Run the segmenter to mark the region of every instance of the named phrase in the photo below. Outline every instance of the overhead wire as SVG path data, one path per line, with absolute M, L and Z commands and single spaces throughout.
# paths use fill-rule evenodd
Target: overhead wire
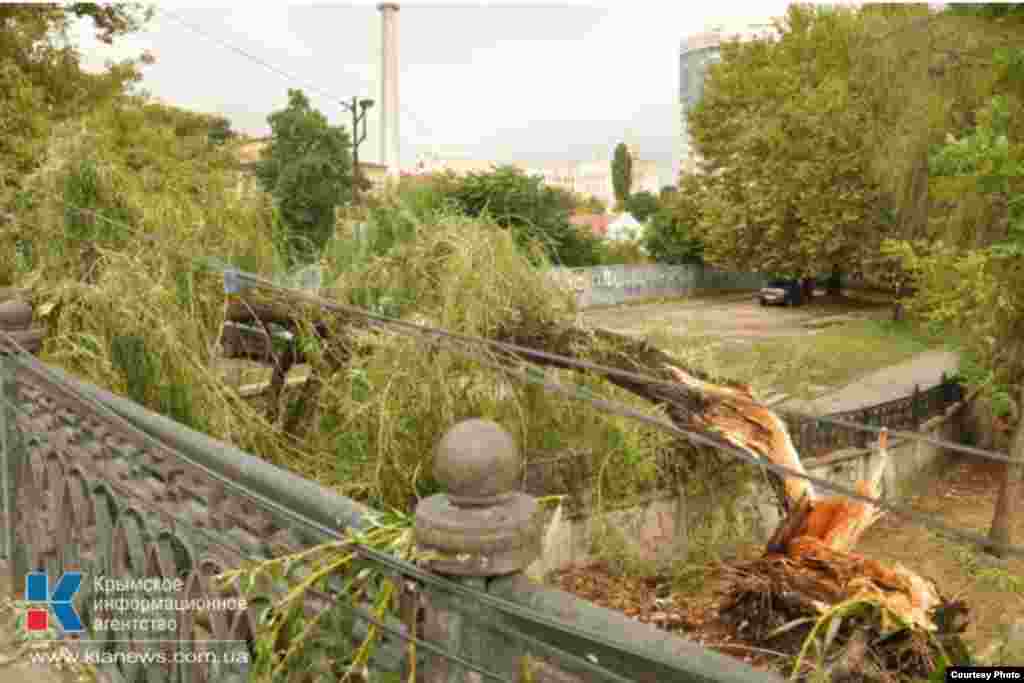
M 241 271 L 227 264 L 218 264 L 212 259 L 196 259 L 204 267 L 219 271 L 227 277 L 235 277 L 291 299 L 317 305 L 325 309 L 360 316 L 386 328 L 390 327 L 431 337 L 472 344 L 489 346 L 519 355 L 540 357 L 568 365 L 626 377 L 632 380 L 679 389 L 678 384 L 569 357 L 511 344 L 450 332 L 446 330 L 389 317 L 329 300 L 298 290 L 283 287 L 254 274 Z M 878 507 L 974 544 L 1024 556 L 1024 549 L 1005 547 L 980 535 L 962 531 L 945 525 L 918 511 L 866 496 L 823 479 L 763 460 L 725 444 L 667 422 L 653 418 L 630 407 L 580 395 L 578 391 L 566 389 L 558 384 L 544 383 L 547 388 L 591 403 L 600 409 L 613 410 L 618 414 L 636 419 L 687 438 L 696 443 L 718 449 L 782 476 L 791 476 L 804 479 L 822 488 Z M 893 436 L 907 434 L 909 438 L 921 440 L 919 434 L 837 421 L 833 422 L 878 433 L 885 429 Z M 974 449 L 969 449 L 984 457 L 1009 463 L 1015 462 L 1007 456 Z M 965 450 L 969 448 L 950 442 L 931 440 L 947 450 Z M 468 352 L 478 362 L 494 366 L 493 361 Z M 827 418 L 810 415 L 800 415 L 821 422 L 830 422 Z M 501 365 L 502 372 L 511 372 L 506 366 Z M 750 405 L 761 405 L 754 400 Z M 467 355 L 467 349 L 462 349 L 463 355 Z
M 784 477 L 792 477 L 804 479 L 821 488 L 866 503 L 916 522 L 929 528 L 977 545 L 1024 557 L 1024 547 L 1002 544 L 975 533 L 962 531 L 938 521 L 934 516 L 907 507 L 864 495 L 854 490 L 789 467 L 770 462 L 739 449 L 723 440 L 719 441 L 699 433 L 683 429 L 670 422 L 658 419 L 624 404 L 580 395 L 579 391 L 548 380 L 533 378 L 527 373 L 517 373 L 507 366 L 482 357 L 464 347 L 457 352 L 480 363 L 500 370 L 510 376 L 541 384 L 549 390 L 589 403 L 602 410 L 640 421 L 686 439 L 698 445 L 708 446 Z M 298 299 L 320 299 L 313 295 L 285 288 L 253 275 L 229 269 L 225 272 L 251 281 L 278 293 L 288 294 Z M 459 342 L 459 336 L 437 328 L 428 328 L 404 321 L 396 321 L 402 323 L 401 327 L 441 339 Z M 393 319 L 323 300 L 327 308 L 338 306 L 344 312 L 355 312 L 379 323 L 391 323 Z M 472 343 L 477 338 L 469 338 Z
M 216 472 L 175 449 L 176 455 L 237 494 L 306 526 L 327 538 L 343 542 L 368 559 L 388 566 L 404 575 L 430 584 L 461 596 L 481 601 L 504 614 L 539 624 L 576 638 L 593 640 L 613 649 L 636 656 L 648 657 L 607 638 L 553 618 L 539 612 L 444 579 L 440 579 L 408 563 L 375 551 L 367 546 L 352 541 L 350 537 L 270 499 L 231 479 Z M 94 397 L 84 394 L 54 373 L 23 347 L 5 331 L 0 330 L 0 336 L 21 359 L 21 366 L 91 407 L 123 428 L 131 430 L 147 443 L 165 447 L 159 440 L 132 424 Z M 563 652 L 577 664 L 614 681 L 627 681 L 613 672 L 591 663 L 568 652 Z M 505 629 L 506 633 L 516 632 L 516 636 L 530 641 L 530 636 L 515 629 Z M 3 404 L 14 405 L 4 398 Z M 501 629 L 499 624 L 491 624 L 495 628 Z M 395 633 L 403 638 L 408 634 Z M 0 347 L 0 359 L 4 350 Z M 559 650 L 545 645 L 549 649 Z
M 960 531 L 932 521 L 929 516 L 910 509 L 901 509 L 878 499 L 867 497 L 824 480 L 801 473 L 786 467 L 767 462 L 696 433 L 681 429 L 673 424 L 653 418 L 623 405 L 619 406 L 610 401 L 581 397 L 574 391 L 557 384 L 544 381 L 543 385 L 550 390 L 580 398 L 606 410 L 613 407 L 626 410 L 621 413 L 684 437 L 693 442 L 725 451 L 780 474 L 806 479 L 810 482 L 897 514 L 917 519 L 926 525 L 973 542 L 1017 555 L 1024 555 L 1024 548 L 994 543 L 981 536 Z M 452 333 L 436 328 L 431 328 L 353 308 L 340 306 L 333 310 L 360 315 L 367 318 L 392 324 L 401 324 L 420 332 L 478 344 L 482 342 L 508 352 L 565 363 L 574 367 L 599 372 L 653 385 L 665 385 L 678 389 L 679 385 L 643 375 L 525 347 Z M 948 442 L 928 438 L 916 433 L 890 430 L 890 434 L 927 442 L 952 450 L 956 450 L 1000 461 L 1013 462 L 1007 456 Z M 788 413 L 816 421 L 879 434 L 886 427 L 876 427 L 782 409 L 774 411 L 781 414 Z M 181 24 L 287 78 L 298 81 L 296 77 L 255 56 L 206 34 L 176 17 Z M 393 558 L 378 553 L 362 546 L 360 551 L 369 558 L 379 554 L 378 560 L 383 564 L 394 562 Z M 327 96 L 348 109 L 348 104 L 336 99 L 334 95 L 308 84 L 311 89 Z M 504 680 L 467 662 L 459 662 L 486 676 L 500 680 Z M 252 281 L 256 276 L 227 267 L 223 272 L 232 272 Z M 259 278 L 261 286 L 274 288 L 280 292 L 288 290 Z M 519 375 L 506 366 L 491 362 L 506 374 Z M 537 381 L 527 374 L 520 377 L 526 381 Z M 420 578 L 437 579 L 432 575 L 424 573 Z M 423 644 L 426 649 L 430 649 L 429 645 L 418 640 L 417 645 Z M 390 630 L 387 625 L 378 622 L 379 627 Z M 489 596 L 473 592 L 472 597 Z M 6 334 L 9 343 L 18 344 Z M 174 14 L 158 8 L 162 14 Z M 590 633 L 582 632 L 583 637 L 591 637 Z M 553 623 L 556 628 L 563 626 L 558 622 Z M 398 633 L 402 638 L 407 638 L 407 634 Z M 323 300 L 317 303 L 336 303 Z M 372 620 L 371 615 L 365 615 L 368 621 Z M 103 219 L 110 220 L 101 214 L 97 214 Z M 291 294 L 306 294 L 292 291 Z M 455 583 L 452 587 L 462 588 Z M 761 403 L 751 401 L 755 406 Z M 451 656 L 442 652 L 443 656 Z
M 339 601 L 335 603 L 350 613 L 399 638 L 456 663 L 489 679 L 509 683 L 509 680 L 434 644 L 406 633 L 392 625 L 378 619 L 367 610 L 354 603 Z M 190 533 L 200 536 L 213 545 L 229 552 L 234 556 L 249 561 L 264 559 L 246 552 L 206 529 L 196 525 L 180 516 L 168 511 L 144 497 L 132 498 L 135 503 L 166 522 L 170 522 L 174 527 L 187 529 Z M 7 407 L 31 422 L 35 416 L 0 393 L 0 409 Z M 268 501 L 252 491 L 239 491 L 236 485 L 235 491 L 265 507 Z M 150 442 L 160 443 L 131 424 L 121 426 Z M 90 403 L 89 399 L 64 383 L 61 387 L 80 401 Z M 328 534 L 338 540 L 345 540 L 345 535 L 336 532 Z M 40 432 L 33 432 L 46 443 L 46 435 Z M 40 369 L 29 365 L 26 369 L 31 373 Z M 176 455 L 194 464 L 190 459 L 176 451 Z M 11 339 L 5 332 L 1 331 L 10 343 Z M 46 377 L 44 381 L 58 379 L 54 377 Z M 320 525 L 315 525 L 317 530 L 325 531 Z
M 177 13 L 165 8 L 154 6 L 155 11 L 195 34 L 213 42 L 243 57 L 288 80 L 294 81 L 311 91 L 324 97 L 348 111 L 351 111 L 351 104 L 333 93 L 316 86 L 244 49 L 222 39 L 186 20 Z
M 575 369 L 586 370 L 639 383 L 678 391 L 682 388 L 680 384 L 651 376 L 517 344 L 457 333 L 440 328 L 399 319 L 327 299 L 301 290 L 283 287 L 259 276 L 241 271 L 226 264 L 220 264 L 221 273 L 232 275 L 284 296 L 293 302 L 301 301 L 333 312 L 350 314 L 390 326 L 430 336 L 438 336 L 504 351 L 518 356 L 545 360 Z M 925 442 L 953 451 L 958 451 L 997 461 L 1011 463 L 1015 461 L 1007 455 L 930 437 L 919 433 L 870 425 L 784 408 L 772 408 L 773 412 L 782 416 L 790 416 L 822 424 L 831 424 L 878 435 L 884 428 L 892 437 Z M 738 404 L 764 408 L 768 407 L 756 400 L 734 395 L 729 400 Z
M 965 531 L 946 525 L 935 516 L 903 505 L 898 505 L 879 498 L 864 495 L 855 490 L 768 460 L 747 452 L 724 440 L 718 440 L 697 432 L 684 429 L 671 422 L 654 417 L 625 404 L 611 400 L 582 395 L 578 390 L 553 381 L 534 376 L 527 372 L 518 372 L 501 364 L 482 357 L 470 350 L 463 349 L 455 352 L 525 382 L 538 384 L 553 392 L 588 403 L 605 412 L 633 419 L 685 439 L 696 445 L 709 447 L 745 461 L 750 464 L 781 476 L 803 479 L 820 488 L 873 506 L 949 536 L 986 548 L 997 550 L 1020 557 L 1024 557 L 1024 546 L 993 541 L 983 535 Z
M 283 296 L 294 302 L 304 302 L 331 311 L 356 315 L 384 327 L 469 344 L 486 346 L 519 356 L 541 358 L 575 368 L 585 369 L 652 385 L 679 390 L 680 384 L 636 373 L 514 344 L 456 333 L 446 330 L 386 316 L 330 300 L 299 290 L 284 287 L 264 278 L 210 258 L 192 258 L 194 263 L 221 273 L 226 278 L 236 278 Z M 860 501 L 869 503 L 943 532 L 982 546 L 1024 555 L 1023 550 L 1005 548 L 981 535 L 963 532 L 930 519 L 920 512 L 861 495 L 856 491 L 837 486 L 825 480 L 761 460 L 741 450 L 730 453 L 782 476 L 792 476 L 805 479 L 818 486 Z M 801 418 L 879 434 L 885 429 L 894 438 L 900 437 L 932 443 L 947 450 L 964 451 L 977 456 L 1010 464 L 1016 463 L 1008 456 L 929 437 L 916 433 L 871 426 L 791 411 L 777 410 L 779 415 L 794 414 Z M 618 413 L 673 432 L 680 436 L 695 436 L 690 440 L 728 453 L 734 448 L 653 418 L 627 406 L 622 406 Z M 612 405 L 605 401 L 596 401 L 571 390 L 573 397 L 607 410 Z M 129 229 L 133 227 L 109 218 L 96 211 L 71 205 L 72 210 L 81 210 Z M 749 405 L 763 407 L 760 403 L 736 397 L 737 402 Z M 474 356 L 478 362 L 494 363 L 489 360 Z M 560 387 L 554 390 L 564 394 L 568 391 Z
M 299 300 L 331 311 L 349 314 L 423 334 L 435 335 L 486 346 L 520 356 L 540 359 L 581 370 L 586 370 L 655 387 L 679 390 L 681 384 L 652 376 L 516 344 L 458 333 L 381 314 L 331 300 L 297 289 L 284 287 L 261 276 L 243 271 L 229 264 L 210 257 L 186 257 L 195 265 L 227 275 L 234 275 L 255 285 L 275 291 L 294 301 Z M 883 425 L 870 425 L 827 415 L 821 415 L 784 407 L 769 408 L 781 416 L 795 418 L 819 424 L 827 424 L 876 435 L 886 430 L 892 438 L 921 442 L 955 452 L 959 452 L 998 462 L 1013 464 L 1015 460 L 1006 454 L 970 446 L 912 431 L 889 428 Z M 56 198 L 66 208 L 92 215 L 115 226 L 136 230 L 133 226 L 110 218 L 95 210 L 74 206 L 69 202 Z M 734 396 L 729 400 L 741 405 L 764 408 L 769 407 L 756 399 Z M 139 237 L 155 244 L 159 236 L 142 233 Z
M 259 65 L 285 79 L 293 81 L 298 84 L 351 112 L 351 104 L 336 94 L 313 84 L 262 58 L 221 38 L 185 19 L 179 14 L 166 8 L 154 7 L 155 11 L 171 20 L 189 31 L 221 46 Z M 433 138 L 432 129 L 423 122 L 416 114 L 399 100 L 399 107 L 428 138 Z
M 471 337 L 434 328 L 433 332 L 485 344 L 514 353 L 557 362 L 619 378 L 655 386 L 678 389 L 678 384 L 642 374 L 559 355 L 510 343 Z M 187 29 L 255 62 L 284 78 L 296 81 L 347 109 L 351 105 L 332 93 L 300 79 L 293 74 L 247 51 L 217 37 L 183 18 L 174 11 L 156 7 L 156 11 L 170 18 Z M 907 439 L 991 460 L 1009 463 L 1014 462 L 1008 455 L 936 438 L 917 432 L 892 429 L 888 432 L 894 439 Z M 776 414 L 809 420 L 819 424 L 829 424 L 857 431 L 878 435 L 887 427 L 868 425 L 834 417 L 818 415 L 783 407 L 772 409 Z M 916 17 L 872 41 L 879 45 L 906 30 L 929 24 L 941 15 L 931 12 L 925 16 Z M 415 324 L 349 307 L 345 312 L 368 316 L 376 315 L 377 319 L 395 324 L 401 324 L 416 328 Z M 760 401 L 734 397 L 735 402 L 758 407 L 766 407 Z M 94 211 L 71 206 L 73 210 L 90 212 L 109 222 L 129 227 Z

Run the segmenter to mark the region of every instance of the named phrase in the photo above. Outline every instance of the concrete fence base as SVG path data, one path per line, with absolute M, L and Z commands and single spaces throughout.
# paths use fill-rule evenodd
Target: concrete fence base
M 554 268 L 551 275 L 572 289 L 576 295 L 577 306 L 582 310 L 590 307 L 616 305 L 636 301 L 658 298 L 675 298 L 694 295 L 702 291 L 754 290 L 764 286 L 766 277 L 756 273 L 737 273 L 722 271 L 700 264 L 674 265 L 647 264 L 643 265 L 618 265 L 583 268 Z
M 586 514 L 570 519 L 556 512 L 547 512 L 542 554 L 528 572 L 535 577 L 593 561 L 610 547 L 634 560 L 664 566 L 687 557 L 704 539 L 691 539 L 692 531 L 708 521 L 708 516 L 721 502 L 707 496 L 697 498 L 674 492 L 666 491 L 649 496 L 643 503 L 622 509 Z M 889 464 L 883 483 L 882 499 L 898 501 L 943 472 L 954 460 L 954 455 L 938 447 L 918 441 L 890 439 Z M 771 536 L 781 518 L 772 489 L 762 477 L 755 477 L 747 494 L 736 499 L 734 525 L 743 531 L 741 537 L 728 539 L 723 543 L 764 543 Z M 839 450 L 825 457 L 806 461 L 808 474 L 850 489 L 873 468 L 878 455 L 876 448 Z M 959 419 L 936 419 L 923 427 L 922 434 L 955 442 L 959 437 Z

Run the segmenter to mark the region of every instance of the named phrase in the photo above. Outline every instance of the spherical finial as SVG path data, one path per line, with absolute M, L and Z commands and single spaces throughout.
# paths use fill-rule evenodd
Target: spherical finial
M 449 430 L 442 439 L 437 449 L 434 462 L 434 475 L 453 504 L 464 507 L 486 505 L 492 505 L 508 497 L 515 489 L 516 483 L 521 474 L 521 457 L 514 440 L 501 426 L 491 421 L 479 419 L 472 419 L 461 422 Z
M 33 311 L 31 306 L 24 301 L 15 299 L 7 301 L 0 302 L 0 330 L 15 331 L 26 329 L 31 326 Z

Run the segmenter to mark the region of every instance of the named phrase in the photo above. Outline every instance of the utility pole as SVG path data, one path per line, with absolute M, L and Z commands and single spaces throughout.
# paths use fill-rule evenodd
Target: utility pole
M 360 197 L 360 185 L 362 177 L 359 161 L 359 145 L 366 139 L 367 131 L 366 113 L 373 106 L 374 101 L 368 98 L 360 99 L 353 97 L 351 104 L 346 105 L 352 115 L 352 134 L 353 168 L 354 181 L 353 186 L 353 194 L 354 202 L 358 205 Z M 362 131 L 358 128 L 362 122 Z

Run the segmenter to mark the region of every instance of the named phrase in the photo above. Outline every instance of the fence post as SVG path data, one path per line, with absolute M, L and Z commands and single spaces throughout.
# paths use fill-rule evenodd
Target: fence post
M 13 546 L 15 483 L 17 469 L 21 463 L 20 435 L 17 431 L 15 408 L 17 404 L 17 395 L 13 361 L 7 356 L 7 352 L 0 350 L 0 512 L 3 522 L 0 531 L 0 558 L 10 560 Z
M 435 452 L 433 474 L 445 492 L 420 500 L 415 513 L 414 537 L 418 547 L 436 555 L 428 564 L 431 570 L 466 586 L 486 590 L 487 579 L 524 571 L 541 553 L 541 521 L 539 505 L 533 497 L 515 490 L 522 468 L 521 454 L 511 436 L 499 425 L 491 421 L 472 419 L 459 423 L 445 434 Z M 502 642 L 491 642 L 493 636 L 479 605 L 463 604 L 461 598 L 433 588 L 424 594 L 424 639 L 444 647 L 454 654 L 496 673 L 510 674 Z M 479 674 L 438 656 L 429 655 L 423 668 L 426 683 L 476 683 L 483 680 Z

